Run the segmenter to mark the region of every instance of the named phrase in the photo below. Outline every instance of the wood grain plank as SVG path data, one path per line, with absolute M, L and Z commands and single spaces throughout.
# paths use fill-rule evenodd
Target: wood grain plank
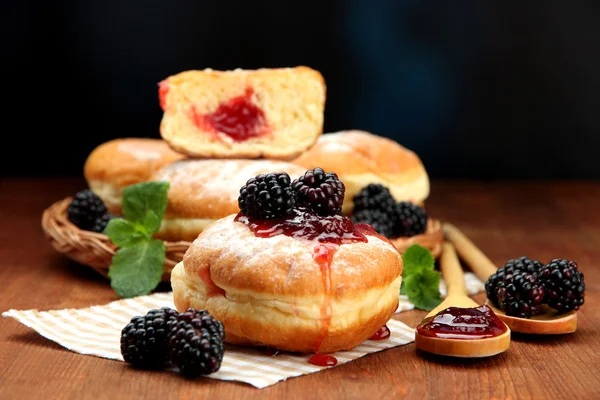
M 596 333 L 600 326 L 600 182 L 450 182 L 432 183 L 432 194 L 426 205 L 430 214 L 458 225 L 497 265 L 522 255 L 548 260 L 554 257 L 563 257 L 578 261 L 586 279 L 586 303 L 579 316 L 579 329 L 574 335 L 538 337 L 514 334 L 510 350 L 493 358 L 477 360 L 456 360 L 417 352 L 412 344 L 374 354 L 326 371 L 292 379 L 261 390 L 243 384 L 205 379 L 190 381 L 172 373 L 137 371 L 119 362 L 75 354 L 45 339 L 11 319 L 0 319 L 0 399 L 48 398 L 75 399 L 192 399 L 203 398 L 320 399 L 457 398 L 464 399 L 495 398 L 531 399 L 550 398 L 600 398 L 600 339 Z M 40 225 L 41 211 L 53 202 L 84 187 L 84 181 L 75 179 L 19 179 L 0 180 L 0 312 L 9 309 L 84 307 L 117 299 L 105 280 L 90 269 L 70 262 L 54 251 L 44 238 Z M 417 310 L 400 314 L 397 318 L 414 327 L 426 313 Z M 482 302 L 486 296 L 478 295 L 475 299 Z

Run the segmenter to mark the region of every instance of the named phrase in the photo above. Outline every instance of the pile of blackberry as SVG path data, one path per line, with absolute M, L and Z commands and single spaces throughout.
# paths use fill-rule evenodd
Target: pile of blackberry
M 83 230 L 91 231 L 99 233 L 102 233 L 108 223 L 113 217 L 108 211 L 104 203 L 95 193 L 88 189 L 77 192 L 68 207 L 67 212 L 68 220 L 76 226 Z
M 388 188 L 380 184 L 369 184 L 353 197 L 353 203 L 354 206 L 352 218 L 355 223 L 365 223 L 371 225 L 379 233 L 387 238 L 408 237 L 424 233 L 426 231 L 428 215 L 424 208 L 410 202 L 397 202 L 391 194 Z
M 578 269 L 577 262 L 560 259 L 554 259 L 545 264 L 537 260 L 532 260 L 526 257 L 521 257 L 517 259 L 512 259 L 490 276 L 485 283 L 485 288 L 488 299 L 508 315 L 523 318 L 529 318 L 539 313 L 541 305 L 545 304 L 561 312 L 565 312 L 578 309 L 584 302 L 585 283 L 583 274 Z
M 295 209 L 301 208 L 313 212 L 318 215 L 323 216 L 341 215 L 341 211 L 345 192 L 345 186 L 334 172 L 326 172 L 321 168 L 316 168 L 307 171 L 292 182 L 288 174 L 284 172 L 277 172 L 266 174 L 261 174 L 251 178 L 241 187 L 238 202 L 241 213 L 247 216 L 263 219 L 281 218 L 292 214 Z
M 121 335 L 121 353 L 125 361 L 139 368 L 148 369 L 160 369 L 170 365 L 177 367 L 180 373 L 188 378 L 192 378 L 213 373 L 220 369 L 224 353 L 224 344 L 225 334 L 223 324 L 205 310 L 196 310 L 191 308 L 181 313 L 167 307 L 150 310 L 146 315 L 133 317 L 129 323 L 123 328 Z

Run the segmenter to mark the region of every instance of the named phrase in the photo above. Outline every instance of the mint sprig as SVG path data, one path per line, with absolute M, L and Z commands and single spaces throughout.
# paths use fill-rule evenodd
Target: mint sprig
M 435 260 L 429 250 L 415 243 L 402 254 L 403 264 L 402 283 L 400 293 L 407 295 L 409 300 L 417 308 L 429 311 L 436 307 L 442 301 L 439 287 L 441 276 L 440 272 L 435 270 Z
M 163 240 L 154 239 L 153 235 L 159 230 L 166 208 L 169 182 L 145 182 L 126 187 L 123 191 L 122 202 L 124 218 L 118 217 L 112 219 L 107 226 L 104 231 L 114 245 L 118 247 L 110 265 L 108 275 L 111 280 L 111 286 L 120 297 L 128 298 L 148 294 L 156 288 L 161 280 L 166 250 Z

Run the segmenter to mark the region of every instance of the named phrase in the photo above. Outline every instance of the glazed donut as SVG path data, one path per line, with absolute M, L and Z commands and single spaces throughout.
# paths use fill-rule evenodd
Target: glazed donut
M 282 161 L 268 160 L 253 160 L 239 159 L 235 160 L 213 159 L 209 160 L 197 159 L 185 159 L 167 165 L 158 170 L 151 176 L 150 181 L 165 181 L 170 183 L 167 206 L 160 230 L 156 234 L 157 238 L 172 241 L 192 241 L 209 225 L 218 219 L 239 211 L 238 200 L 240 188 L 250 179 L 261 173 L 267 173 L 275 171 L 283 171 L 288 173 L 292 179 L 302 174 L 306 171 L 299 166 Z
M 89 155 L 84 165 L 84 176 L 90 189 L 102 199 L 111 213 L 117 215 L 121 214 L 121 197 L 122 189 L 127 186 L 147 181 L 150 175 L 160 167 L 185 157 L 171 149 L 165 141 L 159 139 L 145 138 L 119 138 L 104 143 L 96 147 Z
M 428 196 L 430 188 L 428 175 L 420 159 L 413 151 L 409 150 L 392 140 L 359 130 L 349 130 L 321 135 L 315 145 L 291 162 L 308 169 L 320 167 L 327 171 L 335 171 L 346 186 L 346 193 L 343 210 L 344 214 L 351 213 L 353 204 L 352 199 L 361 189 L 371 183 L 381 184 L 388 187 L 393 197 L 398 201 L 410 201 L 421 205 Z
M 326 87 L 323 77 L 319 72 L 307 67 L 269 69 L 217 71 L 210 69 L 185 71 L 169 77 L 159 83 L 159 101 L 164 112 L 160 127 L 161 136 L 176 150 L 197 158 L 263 158 L 288 160 L 294 158 L 311 146 L 322 133 L 326 92 Z
M 224 323 L 226 341 L 233 344 L 270 347 L 293 352 L 310 353 L 326 353 L 351 349 L 369 338 L 389 320 L 397 308 L 403 263 L 399 253 L 391 243 L 377 234 L 367 225 L 354 225 L 355 232 L 363 232 L 363 241 L 333 245 L 282 234 L 266 237 L 257 236 L 238 214 L 228 216 L 217 221 L 202 232 L 186 252 L 183 259 L 172 271 L 171 280 L 176 308 L 181 311 L 188 308 L 205 309 Z M 324 223 L 341 220 L 348 217 L 334 216 Z

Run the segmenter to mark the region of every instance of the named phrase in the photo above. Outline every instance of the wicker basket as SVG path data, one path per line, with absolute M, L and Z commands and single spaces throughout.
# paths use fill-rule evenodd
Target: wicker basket
M 92 268 L 107 278 L 110 264 L 117 248 L 110 241 L 106 235 L 89 231 L 82 230 L 70 222 L 67 217 L 67 209 L 73 197 L 68 197 L 55 203 L 45 210 L 42 217 L 42 227 L 52 246 L 58 251 L 74 261 Z M 430 219 L 428 225 L 426 233 L 409 238 L 400 238 L 391 240 L 402 254 L 411 245 L 417 243 L 429 249 L 436 259 L 440 254 L 443 241 L 443 235 L 440 220 Z M 165 242 L 166 248 L 166 256 L 162 280 L 166 282 L 170 281 L 170 272 L 177 263 L 181 261 L 185 252 L 192 243 L 184 241 L 176 242 Z
M 442 247 L 444 240 L 444 233 L 442 229 L 442 225 L 440 220 L 432 218 L 428 218 L 426 233 L 421 234 L 410 237 L 403 237 L 392 239 L 391 241 L 402 255 L 408 248 L 414 244 L 418 244 L 429 250 L 434 258 L 436 259 L 441 255 Z
M 67 217 L 67 209 L 73 197 L 68 197 L 55 203 L 45 210 L 42 216 L 42 228 L 53 247 L 59 252 L 74 261 L 92 268 L 104 276 L 108 278 L 108 270 L 117 247 L 113 245 L 106 235 L 89 231 L 82 230 L 70 222 Z M 192 243 L 182 241 L 180 242 L 165 242 L 166 248 L 166 256 L 162 280 L 166 282 L 170 280 L 170 272 L 176 264 L 181 261 L 185 252 Z

